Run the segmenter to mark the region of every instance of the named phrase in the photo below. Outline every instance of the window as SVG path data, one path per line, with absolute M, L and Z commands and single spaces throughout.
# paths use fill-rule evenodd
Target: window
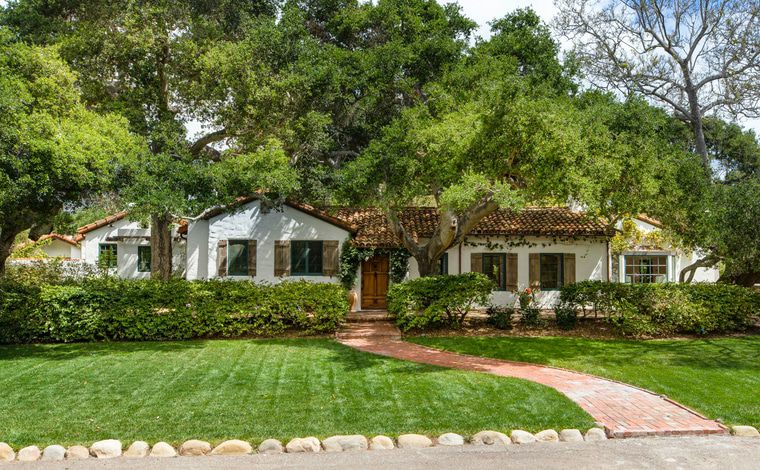
M 228 240 L 228 275 L 233 276 L 248 276 L 248 240 Z
M 666 282 L 668 273 L 667 264 L 667 255 L 626 255 L 624 259 L 625 271 L 625 283 L 657 283 Z
M 483 261 L 483 267 L 482 272 L 494 281 L 497 286 L 497 290 L 506 290 L 506 254 L 502 253 L 485 253 L 482 255 Z
M 448 267 L 448 253 L 444 253 L 439 259 L 437 263 L 438 265 L 437 273 L 440 275 L 447 275 L 449 274 Z
M 291 275 L 321 275 L 323 270 L 323 241 L 291 241 Z
M 101 268 L 117 268 L 117 245 L 113 243 L 99 243 L 98 263 Z
M 150 272 L 151 270 L 151 248 L 148 244 L 148 246 L 138 246 L 138 252 L 137 271 L 141 273 Z
M 558 289 L 562 287 L 564 282 L 563 268 L 564 264 L 563 254 L 540 254 L 540 288 L 543 290 L 547 290 Z

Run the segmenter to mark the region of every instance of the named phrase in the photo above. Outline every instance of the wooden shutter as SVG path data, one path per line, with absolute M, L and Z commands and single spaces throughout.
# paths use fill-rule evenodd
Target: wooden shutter
M 566 253 L 562 256 L 564 257 L 563 264 L 564 262 L 563 284 L 571 284 L 576 282 L 576 257 L 574 253 Z
M 483 253 L 471 253 L 471 272 L 475 272 L 482 273 L 483 269 Z
M 509 291 L 517 291 L 518 287 L 518 257 L 517 253 L 508 253 L 506 257 L 507 258 L 506 273 L 506 289 Z
M 218 277 L 227 277 L 227 240 L 219 240 L 217 247 L 217 273 Z
M 339 242 L 334 240 L 328 240 L 323 242 L 323 264 L 322 275 L 331 277 L 336 275 L 338 263 L 338 250 Z
M 540 288 L 540 254 L 536 253 L 529 253 L 529 284 L 531 288 Z
M 290 240 L 275 240 L 275 254 L 274 273 L 275 277 L 290 276 Z
M 248 260 L 247 258 L 248 266 L 248 275 L 252 277 L 256 277 L 257 249 L 257 240 L 248 240 Z

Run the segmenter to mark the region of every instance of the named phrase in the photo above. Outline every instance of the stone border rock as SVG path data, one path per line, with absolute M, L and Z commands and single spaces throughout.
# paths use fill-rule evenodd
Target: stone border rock
M 319 452 L 338 452 L 408 448 L 417 449 L 437 446 L 483 445 L 487 446 L 534 445 L 542 443 L 603 441 L 609 439 L 603 429 L 595 426 L 584 433 L 577 429 L 564 429 L 559 432 L 549 429 L 533 434 L 523 430 L 513 430 L 509 435 L 496 431 L 485 430 L 477 433 L 467 440 L 459 434 L 445 433 L 435 439 L 419 434 L 402 434 L 395 441 L 388 436 L 378 435 L 368 440 L 364 435 L 335 435 L 321 441 L 315 437 L 294 438 L 285 445 L 275 439 L 267 439 L 261 442 L 256 452 L 248 442 L 240 440 L 227 440 L 213 447 L 208 442 L 194 439 L 186 441 L 177 448 L 166 442 L 158 442 L 151 447 L 146 441 L 134 441 L 123 453 L 121 441 L 111 439 L 95 442 L 89 448 L 79 445 L 70 446 L 66 449 L 59 445 L 50 445 L 41 450 L 36 446 L 28 446 L 16 451 L 9 445 L 0 441 L 0 462 L 48 460 L 74 460 L 92 458 L 106 459 L 119 457 L 128 458 L 146 458 L 199 457 L 211 455 L 227 455 L 238 456 L 251 454 L 255 452 L 261 454 Z M 733 437 L 760 439 L 760 432 L 753 426 L 737 426 L 731 428 Z

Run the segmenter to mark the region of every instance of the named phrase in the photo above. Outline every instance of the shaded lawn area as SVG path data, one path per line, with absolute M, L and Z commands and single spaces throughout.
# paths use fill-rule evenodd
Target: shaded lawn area
M 550 365 L 589 373 L 639 386 L 670 397 L 714 419 L 720 418 L 728 424 L 760 426 L 760 335 L 731 338 L 687 340 L 602 340 L 562 337 L 445 337 L 440 338 L 426 337 L 406 338 L 410 341 L 427 346 L 468 354 Z
M 450 431 L 468 435 L 484 429 L 507 430 L 521 428 L 533 431 L 548 428 L 589 428 L 594 421 L 578 407 L 556 391 L 531 382 L 439 368 L 390 359 L 359 352 L 327 339 L 291 339 L 283 340 L 243 340 L 11 346 L 0 346 L 0 439 L 13 446 L 88 443 L 101 439 L 118 438 L 126 445 L 133 440 L 166 441 L 176 444 L 192 437 L 217 442 L 234 437 L 257 443 L 266 438 L 323 437 L 335 434 L 395 435 L 412 432 L 434 435 Z

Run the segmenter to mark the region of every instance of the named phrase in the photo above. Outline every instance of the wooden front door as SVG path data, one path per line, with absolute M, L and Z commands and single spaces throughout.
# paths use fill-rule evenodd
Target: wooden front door
M 385 309 L 387 306 L 386 298 L 389 282 L 389 258 L 386 254 L 385 256 L 376 256 L 366 261 L 362 262 L 362 286 L 361 309 Z

